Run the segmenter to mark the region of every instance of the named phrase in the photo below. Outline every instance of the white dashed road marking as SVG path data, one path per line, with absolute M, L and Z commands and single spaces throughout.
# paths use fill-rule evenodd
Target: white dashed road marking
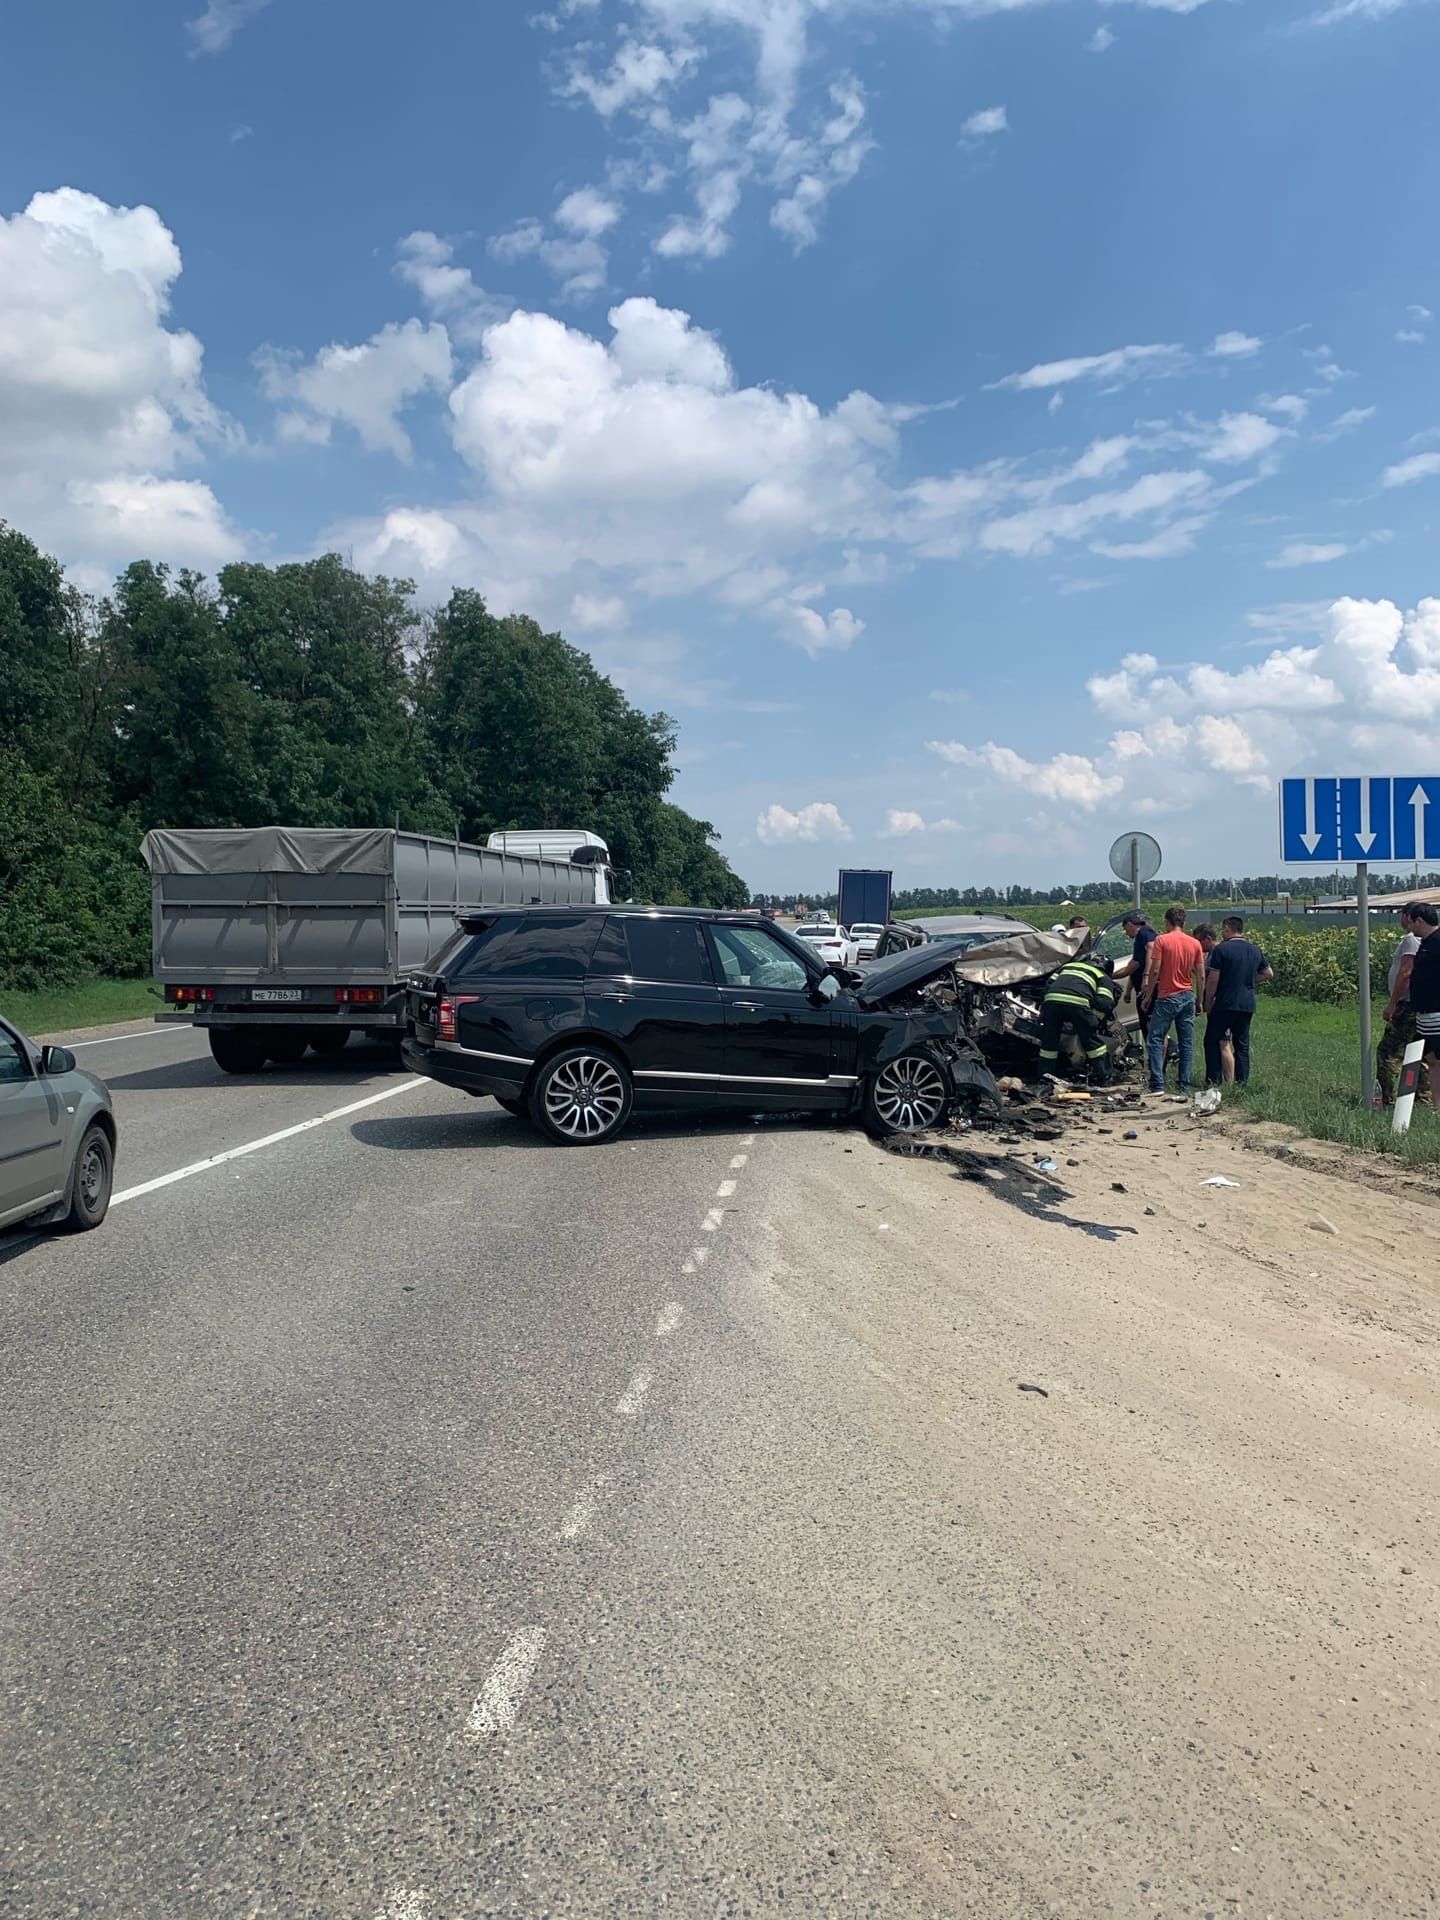
M 730 1160 L 730 1167 L 732 1171 L 737 1171 L 744 1168 L 748 1162 L 748 1155 L 744 1153 L 738 1153 Z
M 673 1333 L 678 1326 L 683 1315 L 683 1305 L 677 1301 L 670 1301 L 661 1310 L 656 1323 L 655 1334 L 657 1338 L 663 1338 Z
M 633 1419 L 640 1411 L 653 1382 L 653 1371 L 647 1367 L 637 1369 L 616 1407 L 617 1414 Z
M 723 1222 L 723 1211 L 718 1208 L 712 1208 L 702 1222 L 702 1231 L 709 1232 L 715 1232 Z
M 385 1904 L 375 1916 L 375 1920 L 428 1920 L 433 1913 L 432 1896 L 426 1891 L 418 1889 L 396 1889 L 388 1897 Z
M 732 1197 L 736 1190 L 737 1182 L 733 1179 L 726 1179 L 721 1182 L 718 1188 L 716 1197 L 723 1200 Z
M 520 1707 L 545 1643 L 545 1630 L 537 1625 L 519 1630 L 507 1644 L 492 1668 L 469 1713 L 465 1730 L 468 1737 L 477 1739 L 512 1730 L 516 1724 Z
M 576 1540 L 587 1532 L 593 1520 L 600 1496 L 609 1483 L 608 1476 L 599 1475 L 580 1494 L 561 1528 L 561 1537 L 568 1541 Z
M 427 1083 L 422 1077 L 413 1077 L 365 1098 L 178 1169 L 112 1195 L 111 1206 L 117 1206 L 203 1172 L 397 1096 Z

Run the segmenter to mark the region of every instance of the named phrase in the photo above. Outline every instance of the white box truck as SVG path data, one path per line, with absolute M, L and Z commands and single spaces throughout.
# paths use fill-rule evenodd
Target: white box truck
M 490 905 L 603 903 L 609 899 L 608 851 L 597 836 L 567 829 L 543 836 L 579 858 L 489 847 L 390 829 L 275 828 L 150 831 L 140 849 L 152 876 L 153 968 L 166 1002 L 156 1021 L 194 1023 L 207 1029 L 214 1060 L 227 1073 L 255 1072 L 268 1060 L 291 1064 L 306 1052 L 337 1053 L 355 1030 L 398 1044 L 403 1030 L 405 981 L 453 934 L 458 914 Z

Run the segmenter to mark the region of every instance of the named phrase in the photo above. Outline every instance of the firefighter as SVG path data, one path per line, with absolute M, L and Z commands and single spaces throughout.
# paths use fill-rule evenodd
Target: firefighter
M 1043 1001 L 1039 1061 L 1041 1074 L 1058 1070 L 1060 1039 L 1067 1024 L 1074 1031 L 1088 1066 L 1091 1079 L 1103 1085 L 1111 1079 L 1108 1045 L 1103 1032 L 1119 1000 L 1110 961 L 1091 954 L 1068 961 L 1049 981 Z

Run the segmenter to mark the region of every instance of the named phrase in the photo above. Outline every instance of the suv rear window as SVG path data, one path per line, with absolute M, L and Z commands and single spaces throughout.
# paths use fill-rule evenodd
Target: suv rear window
M 622 921 L 629 956 L 629 973 L 638 980 L 692 984 L 710 984 L 710 969 L 698 926 L 693 922 L 658 916 L 625 916 Z
M 443 969 L 449 981 L 467 982 L 477 978 L 576 979 L 585 974 L 603 922 L 603 915 L 547 914 L 497 914 L 491 921 L 476 915 L 469 916 L 461 937 L 468 944 L 452 953 Z

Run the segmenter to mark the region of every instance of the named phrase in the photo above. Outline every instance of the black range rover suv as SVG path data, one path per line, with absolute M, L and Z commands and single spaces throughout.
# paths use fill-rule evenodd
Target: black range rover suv
M 831 972 L 791 934 L 757 917 L 711 910 L 604 906 L 502 908 L 465 914 L 451 940 L 409 981 L 404 1059 L 410 1069 L 477 1096 L 488 1095 L 562 1145 L 597 1143 L 617 1135 L 633 1108 L 817 1108 L 860 1117 L 877 1133 L 911 1130 L 940 1118 L 961 1086 L 997 1102 L 994 1082 L 962 1028 L 955 1008 L 929 996 L 926 986 L 947 967 L 943 957 L 902 954 L 860 976 Z

